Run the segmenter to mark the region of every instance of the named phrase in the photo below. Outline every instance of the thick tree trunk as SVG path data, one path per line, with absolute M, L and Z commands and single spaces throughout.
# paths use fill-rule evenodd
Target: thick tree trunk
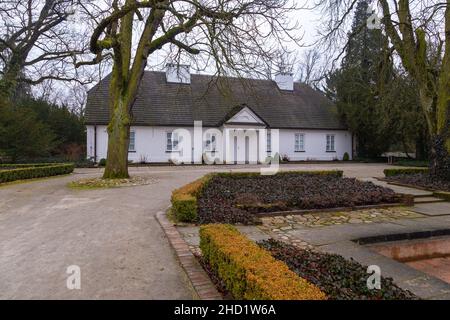
M 440 179 L 446 180 L 450 181 L 450 154 L 446 146 L 446 142 L 448 142 L 450 138 L 447 132 L 447 135 L 440 135 L 435 138 L 431 149 L 430 164 L 430 172 L 435 176 Z
M 108 127 L 108 146 L 106 166 L 103 177 L 105 179 L 112 179 L 127 178 L 129 177 L 128 170 L 128 155 L 130 124 L 129 106 L 125 97 L 116 94 L 116 99 L 111 101 L 111 118 Z

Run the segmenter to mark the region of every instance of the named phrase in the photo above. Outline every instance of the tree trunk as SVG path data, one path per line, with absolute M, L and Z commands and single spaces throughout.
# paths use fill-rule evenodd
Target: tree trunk
M 128 170 L 128 155 L 130 124 L 129 106 L 126 98 L 120 94 L 113 94 L 116 98 L 111 100 L 111 105 L 110 109 L 111 113 L 111 118 L 108 127 L 108 146 L 106 166 L 103 177 L 105 179 L 114 179 L 127 178 L 129 177 Z M 118 90 L 112 92 L 122 92 Z

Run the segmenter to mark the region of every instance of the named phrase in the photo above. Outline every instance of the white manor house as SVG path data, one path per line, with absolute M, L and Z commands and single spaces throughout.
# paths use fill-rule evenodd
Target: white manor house
M 134 162 L 165 163 L 178 159 L 185 163 L 201 163 L 203 159 L 215 160 L 216 163 L 258 163 L 266 161 L 267 157 L 277 154 L 290 161 L 323 161 L 342 160 L 346 152 L 352 159 L 353 141 L 352 135 L 339 119 L 336 108 L 328 99 L 319 92 L 304 84 L 294 82 L 291 74 L 277 74 L 275 81 L 265 80 L 230 78 L 218 78 L 207 75 L 190 74 L 188 66 L 168 65 L 166 72 L 145 71 L 137 98 L 132 110 L 132 124 L 130 133 L 129 160 Z M 87 142 L 87 156 L 97 162 L 106 157 L 108 136 L 106 129 L 109 119 L 108 91 L 110 77 L 108 76 L 89 91 L 86 108 Z

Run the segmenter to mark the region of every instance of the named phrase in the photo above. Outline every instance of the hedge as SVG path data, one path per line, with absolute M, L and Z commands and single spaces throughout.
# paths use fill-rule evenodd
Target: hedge
M 171 199 L 172 207 L 172 211 L 178 221 L 187 222 L 194 222 L 197 218 L 197 198 L 200 193 L 212 176 L 213 175 L 208 174 L 203 177 L 192 182 L 180 188 L 173 191 Z
M 326 300 L 326 295 L 316 286 L 299 277 L 288 268 L 286 264 L 273 258 L 271 254 L 243 235 L 234 226 L 221 224 L 213 224 L 200 227 L 200 246 L 204 260 L 223 281 L 227 289 L 235 299 L 256 300 Z
M 276 175 L 296 174 L 309 175 L 323 175 L 341 177 L 343 176 L 343 171 L 339 170 L 318 170 L 314 171 L 298 170 L 294 170 L 292 171 L 279 171 Z M 261 176 L 261 172 L 221 172 L 219 173 L 215 173 L 214 175 L 222 177 L 241 178 L 250 178 L 254 177 Z
M 40 165 L 14 169 L 8 170 L 0 170 L 0 183 L 9 182 L 17 180 L 30 179 L 35 178 L 46 177 L 71 173 L 74 169 L 74 164 L 49 164 L 44 166 Z
M 41 167 L 51 166 L 58 165 L 58 163 L 33 163 L 25 164 L 22 163 L 18 164 L 0 164 L 0 168 L 12 168 L 10 169 L 22 168 Z
M 429 172 L 428 168 L 396 168 L 394 169 L 385 169 L 384 171 L 384 175 L 387 177 L 403 174 L 412 174 L 423 173 L 427 173 Z
M 438 191 L 433 193 L 433 196 L 443 199 L 447 201 L 450 201 L 450 192 Z

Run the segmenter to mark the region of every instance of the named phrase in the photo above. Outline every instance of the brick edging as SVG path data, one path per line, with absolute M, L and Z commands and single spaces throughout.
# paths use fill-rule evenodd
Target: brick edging
M 218 291 L 205 271 L 190 250 L 189 247 L 176 228 L 173 223 L 171 223 L 163 212 L 157 212 L 156 218 L 163 230 L 176 254 L 178 259 L 190 282 L 196 294 L 200 300 L 223 300 L 222 296 Z

